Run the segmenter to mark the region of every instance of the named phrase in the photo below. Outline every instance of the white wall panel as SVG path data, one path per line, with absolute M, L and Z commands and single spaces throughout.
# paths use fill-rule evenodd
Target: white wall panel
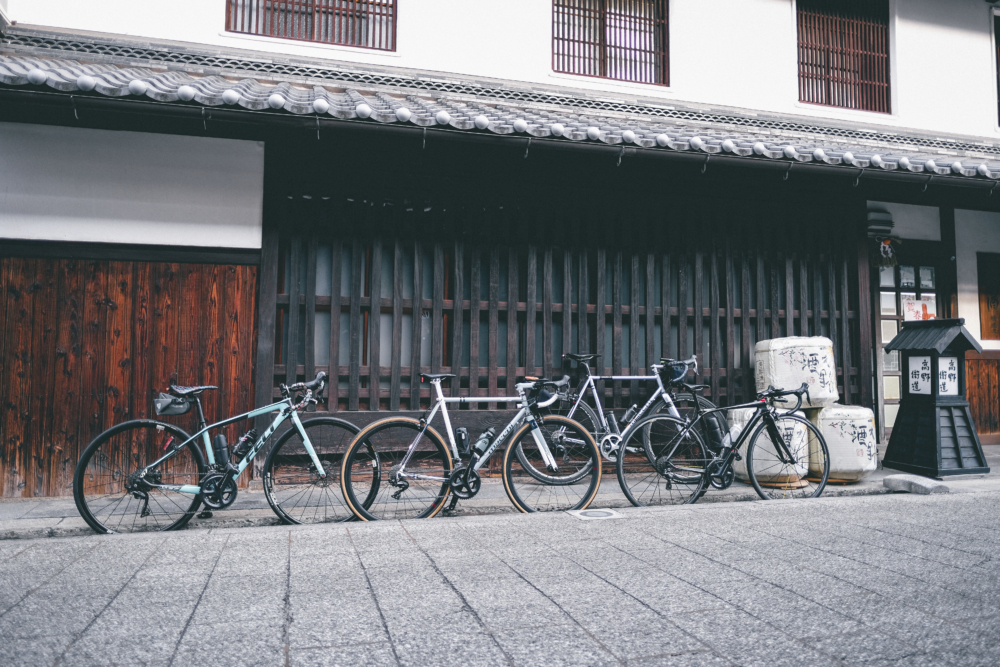
M 245 141 L 9 123 L 0 123 L 0 238 L 244 248 L 261 247 L 264 152 L 263 143 Z
M 967 330 L 976 337 L 985 349 L 1000 350 L 1000 341 L 981 340 L 981 328 L 978 283 L 977 252 L 1000 253 L 1000 213 L 975 211 L 956 209 L 955 214 L 957 252 L 956 253 L 959 317 L 965 318 Z

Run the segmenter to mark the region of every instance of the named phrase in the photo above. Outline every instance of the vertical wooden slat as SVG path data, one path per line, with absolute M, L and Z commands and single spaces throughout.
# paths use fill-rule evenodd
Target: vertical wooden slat
M 342 301 L 342 249 L 340 237 L 336 237 L 331 240 L 331 297 L 330 320 L 329 361 L 329 372 L 330 380 L 328 404 L 327 409 L 332 412 L 339 410 L 340 356 Z M 397 354 L 393 359 L 399 359 Z
M 129 419 L 129 404 L 128 393 L 131 387 L 131 347 L 133 262 L 109 262 L 108 287 L 107 327 L 105 370 L 107 385 L 105 397 L 106 403 L 103 424 L 104 429 Z M 203 354 L 197 339 L 193 340 L 188 346 L 187 366 L 194 385 L 199 382 L 199 371 L 203 366 Z M 192 312 L 198 310 L 192 306 L 200 297 L 200 271 L 196 265 L 188 265 L 191 276 L 197 276 L 192 280 L 199 288 L 187 294 L 184 303 Z M 190 314 L 186 321 L 186 331 L 194 332 L 199 325 Z
M 481 252 L 479 247 L 470 249 L 470 345 L 469 384 L 469 396 L 479 396 L 480 361 L 481 293 Z M 478 409 L 480 404 L 471 404 L 470 409 Z
M 794 276 L 793 269 L 794 263 L 792 251 L 787 248 L 791 244 L 786 244 L 785 259 L 785 284 L 786 288 L 785 301 L 785 321 L 786 329 L 785 336 L 795 336 L 795 314 L 794 285 Z
M 629 317 L 630 326 L 629 337 L 629 373 L 635 375 L 641 371 L 639 356 L 640 347 L 639 343 L 640 333 L 640 289 L 643 283 L 640 277 L 639 264 L 640 258 L 638 253 L 630 252 L 630 281 L 629 306 L 630 310 Z M 633 379 L 630 383 L 628 403 L 633 404 L 639 402 L 639 381 Z
M 254 402 L 259 408 L 272 402 L 275 375 L 274 371 L 276 354 L 275 345 L 277 334 L 277 309 L 276 305 L 278 284 L 279 240 L 277 225 L 272 223 L 272 218 L 276 215 L 274 197 L 268 197 L 266 201 L 259 274 L 259 294 L 256 319 L 258 335 L 257 346 L 255 391 Z M 168 276 L 161 272 L 160 285 L 164 291 L 161 295 L 162 303 L 169 304 L 168 286 L 177 286 L 173 276 Z M 256 427 L 259 433 L 263 433 L 269 423 L 267 415 L 256 418 Z M 172 319 L 167 311 L 163 310 L 162 324 L 167 325 Z M 159 336 L 160 342 L 164 340 L 164 336 Z M 263 458 L 259 456 L 255 463 Z M 161 375 L 159 381 L 164 381 Z
M 603 375 L 607 374 L 608 362 L 606 351 L 606 305 L 607 301 L 606 290 L 606 253 L 605 248 L 598 248 L 596 256 L 596 300 L 595 351 L 600 357 L 595 360 L 596 374 Z M 602 402 L 606 400 L 605 390 L 606 392 L 605 381 L 597 381 L 596 387 Z
M 4 355 L 7 359 L 6 398 L 3 407 L 2 431 L 4 460 L 6 471 L 2 484 L 4 497 L 22 496 L 28 483 L 26 477 L 29 465 L 31 434 L 28 428 L 30 415 L 32 373 L 31 344 L 33 333 L 34 303 L 32 286 L 35 280 L 36 260 L 31 259 L 11 258 L 10 263 L 10 276 L 4 298 L 8 299 Z
M 22 495 L 35 497 L 46 494 L 46 482 L 51 476 L 51 459 L 54 449 L 51 430 L 53 401 L 62 398 L 54 396 L 55 341 L 57 334 L 57 306 L 58 298 L 56 268 L 56 259 L 39 259 L 33 284 L 33 324 L 30 369 L 32 376 L 28 413 L 24 417 L 29 435 L 24 479 L 27 485 Z M 130 392 L 125 386 L 122 397 L 127 401 Z
M 444 251 L 441 243 L 435 242 L 433 248 L 433 262 L 432 277 L 433 281 L 432 294 L 432 312 L 431 323 L 432 327 L 431 346 L 431 373 L 440 373 L 443 362 L 443 354 L 445 345 L 443 319 L 443 306 L 445 282 L 445 262 Z
M 751 310 L 751 279 L 749 265 L 748 253 L 745 245 L 739 254 L 741 265 L 741 322 L 740 391 L 736 395 L 736 402 L 752 400 L 751 390 L 753 370 L 753 363 L 751 357 L 750 334 L 752 325 L 750 316 Z
M 693 282 L 693 310 L 694 314 L 693 323 L 693 330 L 694 352 L 698 359 L 699 373 L 704 376 L 703 370 L 707 364 L 712 362 L 705 354 L 703 335 L 705 322 L 704 317 L 704 302 L 703 298 L 704 280 L 704 252 L 696 248 L 695 255 Z M 710 262 L 714 262 L 716 254 L 713 250 Z M 712 363 L 713 368 L 717 367 L 718 363 Z M 718 398 L 713 394 L 713 402 Z M 701 381 L 699 376 L 695 381 Z M 718 355 L 713 352 L 718 360 Z
M 769 256 L 770 270 L 770 292 L 771 296 L 770 301 L 771 312 L 770 325 L 771 327 L 770 334 L 771 339 L 780 337 L 780 327 L 781 295 L 780 284 L 781 286 L 781 273 L 780 269 L 784 264 L 777 250 L 772 250 Z
M 589 315 L 588 315 L 590 300 L 588 266 L 588 253 L 585 247 L 577 251 L 579 276 L 578 283 L 578 354 L 587 354 L 591 352 L 589 334 Z M 599 367 L 599 362 L 591 365 Z
M 612 279 L 612 375 L 623 375 L 623 326 L 622 305 L 623 257 L 620 249 L 613 252 L 614 259 Z M 614 380 L 613 385 L 613 406 L 617 408 L 622 407 L 622 384 L 621 380 Z
M 726 405 L 736 404 L 736 271 L 733 263 L 734 257 L 732 238 L 727 235 L 725 244 L 723 248 L 723 265 L 726 296 L 726 349 L 722 351 L 725 355 L 726 377 Z M 723 400 L 720 395 L 719 400 Z
M 665 358 L 676 358 L 680 356 L 673 348 L 673 337 L 671 333 L 672 326 L 671 319 L 671 308 L 672 294 L 671 273 L 673 269 L 670 255 L 664 251 L 661 257 L 661 340 L 661 356 Z
M 537 248 L 533 245 L 529 245 L 527 253 L 526 280 L 526 306 L 525 329 L 525 374 L 530 376 L 535 374 L 536 313 L 537 289 Z
M 368 362 L 369 371 L 368 376 L 369 393 L 368 410 L 380 410 L 381 350 L 381 304 L 382 260 L 383 244 L 381 238 L 376 236 L 373 241 L 371 257 L 370 276 L 370 292 Z M 435 347 L 439 347 L 438 341 L 441 337 L 435 339 Z
M 452 333 L 451 371 L 456 377 L 451 382 L 451 395 L 457 397 L 460 393 L 462 374 L 462 363 L 464 319 L 464 309 L 463 305 L 464 295 L 464 244 L 460 241 L 456 241 L 454 247 L 454 252 L 452 286 L 453 303 L 452 316 Z
M 507 361 L 505 395 L 513 396 L 517 373 L 518 363 L 518 309 L 519 295 L 518 272 L 518 254 L 516 248 L 511 247 L 508 252 L 508 295 L 506 315 L 507 321 Z
M 500 279 L 499 248 L 494 245 L 490 251 L 489 258 L 488 327 L 488 395 L 497 396 L 498 365 L 499 319 L 499 286 Z M 487 408 L 492 410 L 496 409 L 496 403 L 489 403 Z
M 409 410 L 420 410 L 421 379 L 420 358 L 422 331 L 422 283 L 421 250 L 419 241 L 413 241 L 413 286 L 412 313 L 410 388 Z
M 572 292 L 573 280 L 573 252 L 568 248 L 563 251 L 563 283 L 562 306 L 562 354 L 572 352 L 573 304 Z M 557 379 L 561 378 L 568 365 L 563 363 L 561 358 L 554 361 L 558 367 L 553 369 L 553 377 Z
M 302 352 L 304 367 L 304 381 L 312 381 L 316 376 L 315 364 L 316 350 L 315 331 L 316 305 L 317 257 L 317 247 L 318 241 L 315 235 L 310 235 L 307 245 L 306 254 L 306 283 L 303 287 L 305 295 L 305 324 L 304 347 Z
M 71 260 L 62 262 L 59 268 L 58 300 L 59 320 L 56 344 L 56 361 L 54 393 L 59 399 L 60 404 L 53 414 L 52 429 L 55 451 L 52 459 L 54 472 L 50 494 L 63 496 L 72 494 L 72 480 L 82 449 L 78 436 L 78 427 L 81 415 L 82 369 L 81 363 L 84 298 L 83 290 L 84 262 Z M 4 349 L 4 306 L 7 300 L 5 260 L 0 260 L 0 349 Z M 8 377 L 3 359 L 7 356 L 0 352 L 0 375 Z M 4 382 L 0 388 L 0 406 L 6 405 L 3 398 L 3 390 L 10 382 Z M 2 478 L 0 474 L 0 496 L 3 495 Z M 155 359 L 155 349 L 150 349 L 151 355 Z M 0 448 L 5 443 L 0 439 Z M 0 414 L 0 425 L 4 420 Z
M 152 309 L 154 304 L 152 292 L 153 268 L 148 262 L 135 262 L 135 275 L 131 353 L 132 369 L 132 384 L 128 391 L 131 400 L 130 411 L 132 418 L 153 418 L 151 384 L 154 349 L 153 329 L 155 325 Z M 217 364 L 221 372 L 225 362 L 223 333 L 220 332 Z M 227 271 L 223 266 L 221 270 L 224 291 Z M 219 323 L 224 326 L 224 320 Z
M 756 262 L 755 284 L 756 304 L 755 322 L 756 342 L 766 339 L 766 322 L 765 317 L 766 305 L 766 281 L 764 248 L 757 248 L 751 253 Z M 751 369 L 754 365 L 752 358 L 750 363 Z
M 867 407 L 873 407 L 873 363 L 872 359 L 873 349 L 871 305 L 871 293 L 869 276 L 868 239 L 863 236 L 859 235 L 856 247 L 856 254 L 858 285 L 858 315 L 857 326 L 859 333 L 859 357 L 858 361 L 859 373 L 858 381 L 860 392 L 860 405 Z
M 542 304 L 543 322 L 543 363 L 541 372 L 543 377 L 552 378 L 553 357 L 553 248 L 547 247 L 543 256 L 543 300 Z
M 839 278 L 841 313 L 840 325 L 841 329 L 841 364 L 844 387 L 844 398 L 849 403 L 854 400 L 851 390 L 851 370 L 852 364 L 850 338 L 850 323 L 848 314 L 849 308 L 849 280 L 848 263 L 846 250 L 841 249 Z
M 645 364 L 641 371 L 645 372 L 650 370 L 651 364 L 655 363 L 655 310 L 656 306 L 655 291 L 655 256 L 653 252 L 646 253 L 645 318 Z M 655 387 L 655 382 L 646 382 L 645 393 L 652 391 Z
M 301 257 L 301 243 L 298 237 L 294 237 L 289 241 L 288 258 L 288 283 L 285 287 L 285 291 L 288 292 L 288 334 L 284 339 L 284 347 L 281 358 L 285 365 L 285 384 L 292 384 L 298 381 L 298 374 L 299 352 L 298 348 L 299 336 L 299 297 L 301 293 L 299 283 L 299 276 Z
M 685 251 L 679 256 L 677 276 L 678 284 L 678 347 L 677 358 L 682 360 L 688 357 L 688 285 L 688 273 L 689 257 Z
M 390 385 L 390 394 L 389 409 L 395 411 L 400 410 L 401 360 L 403 300 L 402 296 L 403 282 L 402 268 L 403 264 L 403 245 L 397 238 L 393 244 L 393 283 L 392 306 L 392 331 Z M 461 321 L 458 317 L 456 330 L 461 331 Z M 457 386 L 457 382 L 452 386 Z
M 809 257 L 805 251 L 798 252 L 798 257 L 799 301 L 799 319 L 800 335 L 805 337 L 810 335 L 809 330 L 809 284 L 808 275 Z
M 360 406 L 359 402 L 360 370 L 363 340 L 363 321 L 361 315 L 361 302 L 365 273 L 363 262 L 364 248 L 359 240 L 355 239 L 352 243 L 352 255 L 350 301 L 350 330 L 348 410 L 358 410 Z M 288 290 L 291 296 L 293 287 Z M 294 278 L 291 285 L 295 285 Z

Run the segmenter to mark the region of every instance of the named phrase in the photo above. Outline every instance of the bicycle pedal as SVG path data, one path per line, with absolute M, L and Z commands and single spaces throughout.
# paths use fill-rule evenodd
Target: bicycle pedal
M 196 515 L 198 519 L 205 519 L 212 518 L 213 516 L 213 512 L 209 510 L 205 510 Z

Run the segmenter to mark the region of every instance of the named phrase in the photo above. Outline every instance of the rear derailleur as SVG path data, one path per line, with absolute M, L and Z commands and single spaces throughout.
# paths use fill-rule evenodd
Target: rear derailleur
M 131 494 L 135 499 L 143 501 L 143 506 L 139 517 L 145 518 L 150 515 L 149 504 L 149 496 L 148 491 L 152 488 L 150 484 L 161 484 L 161 473 L 156 469 L 147 471 L 141 470 L 134 472 L 128 476 L 125 486 L 127 492 Z

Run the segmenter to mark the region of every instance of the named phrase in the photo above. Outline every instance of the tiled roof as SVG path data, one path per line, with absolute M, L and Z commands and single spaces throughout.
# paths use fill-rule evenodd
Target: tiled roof
M 448 127 L 460 131 L 536 137 L 597 144 L 631 146 L 654 150 L 715 154 L 796 163 L 813 163 L 974 179 L 1000 179 L 1000 152 L 995 147 L 977 146 L 975 152 L 988 157 L 970 157 L 934 146 L 909 145 L 913 150 L 901 149 L 900 142 L 856 141 L 777 132 L 708 121 L 700 123 L 660 116 L 653 110 L 645 114 L 615 114 L 587 113 L 571 106 L 486 102 L 428 90 L 407 94 L 391 94 L 347 87 L 262 82 L 254 78 L 231 79 L 216 75 L 199 77 L 182 71 L 157 71 L 141 67 L 120 67 L 113 64 L 85 64 L 72 60 L 8 55 L 0 56 L 0 84 L 18 87 L 46 87 L 60 91 L 137 99 L 146 98 L 167 103 L 184 103 L 334 118 L 374 123 Z
M 982 352 L 982 347 L 970 333 L 963 326 L 965 322 L 964 318 L 918 321 L 903 321 L 901 331 L 885 347 L 886 351 L 899 350 L 935 350 L 939 353 L 943 353 L 958 338 L 963 338 L 958 347 Z

